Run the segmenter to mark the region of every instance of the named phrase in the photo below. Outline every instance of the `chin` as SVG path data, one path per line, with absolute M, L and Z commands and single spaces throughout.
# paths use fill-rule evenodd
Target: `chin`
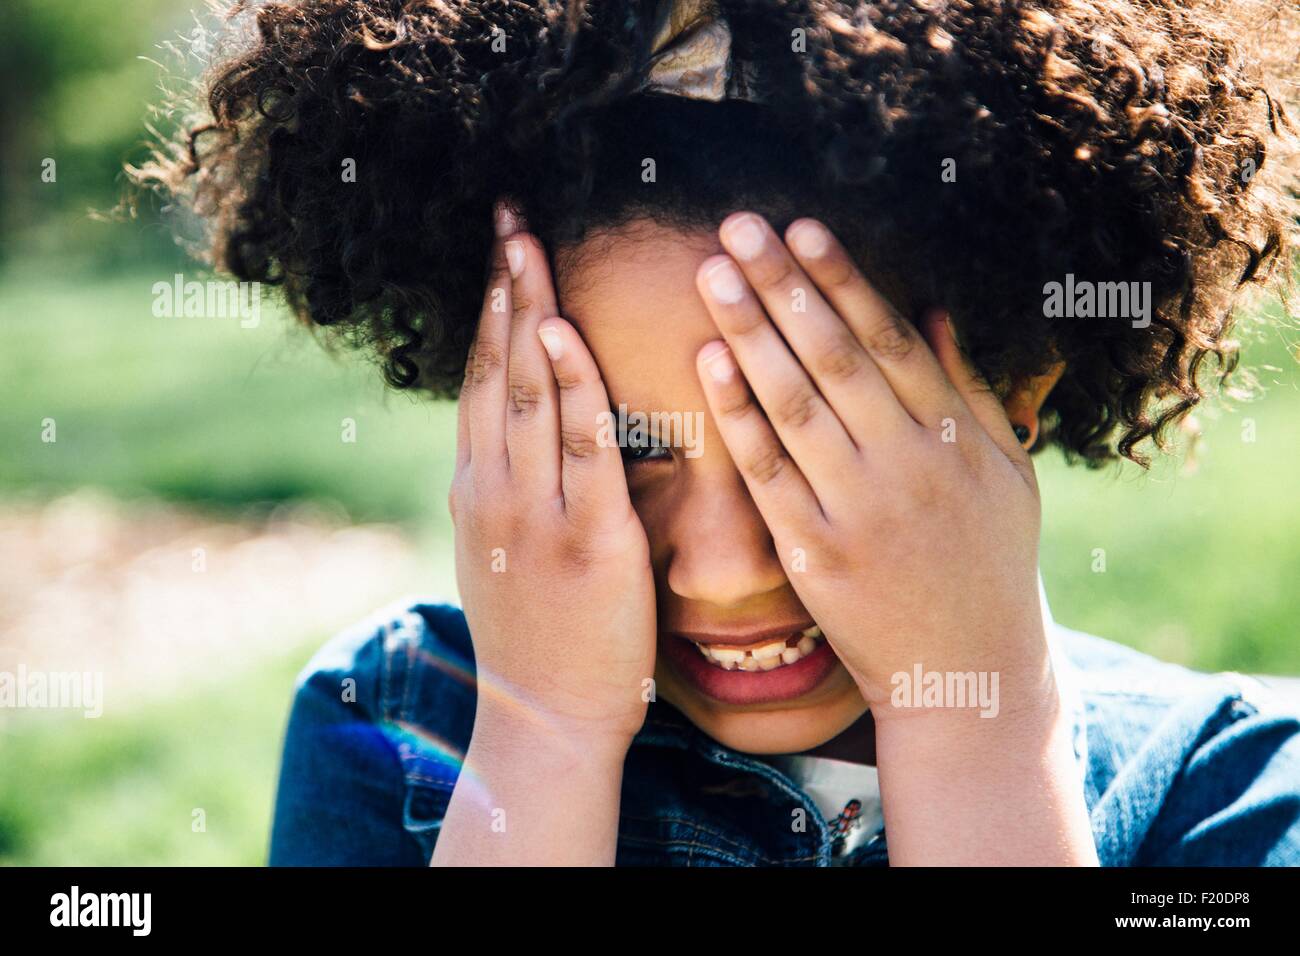
M 789 699 L 761 699 L 750 702 L 717 699 L 675 671 L 671 663 L 662 663 L 655 669 L 658 694 L 680 711 L 696 726 L 718 742 L 734 750 L 759 755 L 797 753 L 817 747 L 837 737 L 865 713 L 868 707 L 847 671 L 836 659 L 814 689 Z

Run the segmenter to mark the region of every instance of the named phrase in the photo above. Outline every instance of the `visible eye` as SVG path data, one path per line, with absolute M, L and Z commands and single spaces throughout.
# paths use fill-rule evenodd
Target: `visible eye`
M 620 442 L 620 449 L 625 466 L 657 460 L 671 460 L 671 450 L 666 446 L 659 445 L 654 439 L 648 439 L 642 444 L 630 444 L 625 441 Z

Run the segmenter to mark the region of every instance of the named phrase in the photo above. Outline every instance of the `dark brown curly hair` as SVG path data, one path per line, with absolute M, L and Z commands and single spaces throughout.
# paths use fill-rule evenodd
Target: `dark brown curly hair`
M 790 0 L 720 0 L 736 57 L 760 66 L 762 102 L 707 102 L 636 91 L 646 73 L 657 0 L 275 0 L 229 8 L 229 38 L 202 83 L 206 107 L 134 177 L 169 193 L 208 222 L 204 251 L 216 266 L 242 279 L 278 284 L 298 317 L 378 354 L 390 384 L 450 397 L 459 388 L 483 293 L 494 199 L 506 196 L 553 255 L 598 229 L 645 217 L 683 228 L 709 228 L 740 207 L 761 212 L 779 230 L 799 215 L 825 220 L 905 315 L 935 303 L 949 308 L 969 356 L 1000 393 L 1064 360 L 1065 373 L 1046 403 L 1038 448 L 1054 442 L 1071 458 L 1097 464 L 1121 454 L 1143 463 L 1137 444 L 1165 434 L 1204 395 L 1206 358 L 1220 381 L 1237 363 L 1231 316 L 1243 287 L 1289 276 L 1294 213 L 1285 89 L 1267 88 L 1261 41 L 1284 30 L 1289 5 L 1208 0 Z M 1069 274 L 1077 280 L 1150 282 L 1152 323 L 1046 316 L 1043 286 Z M 645 158 L 655 159 L 655 181 L 641 179 Z

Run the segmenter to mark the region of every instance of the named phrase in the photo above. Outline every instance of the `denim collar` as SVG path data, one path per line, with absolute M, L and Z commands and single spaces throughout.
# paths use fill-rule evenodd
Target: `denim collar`
M 712 739 L 669 704 L 657 701 L 650 705 L 644 725 L 634 740 L 634 745 L 668 747 L 692 753 L 719 766 L 751 772 L 789 798 L 804 806 L 818 836 L 820 865 L 830 865 L 832 836 L 829 825 L 818 810 L 815 801 L 792 779 L 775 766 L 757 757 L 734 750 Z M 1071 720 L 1073 748 L 1081 787 L 1086 783 L 1088 764 L 1086 717 L 1077 669 L 1065 654 L 1058 628 L 1051 614 L 1040 571 L 1037 584 L 1044 630 L 1062 705 Z M 869 841 L 855 850 L 845 862 L 851 865 L 871 865 L 888 861 L 883 826 Z

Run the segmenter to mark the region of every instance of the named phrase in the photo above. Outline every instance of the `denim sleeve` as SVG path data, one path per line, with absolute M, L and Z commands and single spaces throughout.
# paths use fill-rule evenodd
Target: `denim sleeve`
M 298 682 L 286 732 L 270 844 L 271 866 L 392 865 L 424 866 L 429 861 L 403 825 L 403 773 L 396 749 L 373 718 L 377 710 L 383 649 L 382 637 L 360 633 L 331 642 L 313 660 Z
M 1296 711 L 1266 696 L 1257 699 L 1252 693 L 1248 698 L 1236 697 L 1226 701 L 1216 720 L 1208 727 L 1170 791 L 1148 842 L 1156 866 L 1300 866 L 1300 717 Z

